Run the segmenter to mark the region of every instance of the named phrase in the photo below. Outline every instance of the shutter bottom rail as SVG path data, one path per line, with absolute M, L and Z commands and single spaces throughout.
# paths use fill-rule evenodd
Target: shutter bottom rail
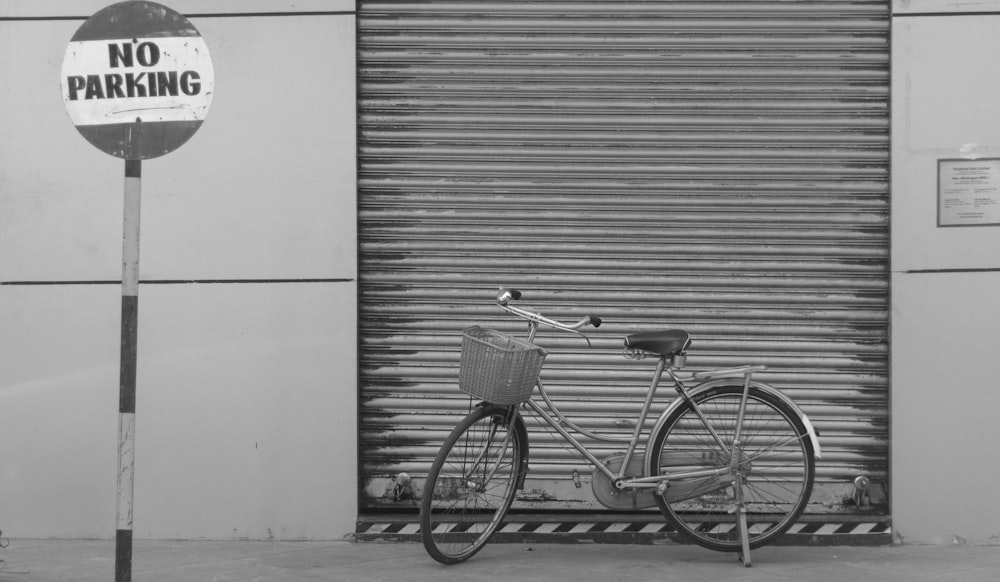
M 671 542 L 687 544 L 659 514 L 651 513 L 622 514 L 616 513 L 560 513 L 544 514 L 511 512 L 490 543 L 574 543 L 649 544 Z M 891 545 L 893 541 L 890 516 L 882 515 L 804 515 L 773 545 L 794 546 L 833 546 L 837 545 L 864 546 Z M 411 542 L 420 540 L 418 513 L 404 513 L 382 514 L 359 514 L 354 535 L 355 540 L 360 542 L 379 541 Z

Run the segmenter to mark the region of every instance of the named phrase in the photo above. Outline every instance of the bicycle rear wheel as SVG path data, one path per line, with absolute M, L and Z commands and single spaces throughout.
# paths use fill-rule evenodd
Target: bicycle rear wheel
M 762 390 L 750 387 L 741 440 L 743 445 L 739 463 L 740 481 L 749 527 L 749 546 L 755 548 L 768 544 L 786 531 L 802 513 L 809 499 L 815 476 L 814 450 L 806 429 L 798 415 L 782 400 Z M 693 399 L 729 450 L 724 450 L 710 434 L 690 403 L 685 403 L 673 411 L 654 437 L 648 458 L 650 475 L 728 466 L 744 386 L 718 386 L 696 395 Z M 671 489 L 677 489 L 655 497 L 661 511 L 680 534 L 702 546 L 718 551 L 742 551 L 736 512 L 736 491 L 733 483 L 710 479 L 671 482 Z
M 421 502 L 420 527 L 423 543 L 428 553 L 437 561 L 448 564 L 464 561 L 482 549 L 499 527 L 515 496 L 521 469 L 521 460 L 528 446 L 522 430 L 517 430 L 516 422 L 509 422 L 508 407 L 484 405 L 476 408 L 455 428 L 438 453 L 425 482 Z

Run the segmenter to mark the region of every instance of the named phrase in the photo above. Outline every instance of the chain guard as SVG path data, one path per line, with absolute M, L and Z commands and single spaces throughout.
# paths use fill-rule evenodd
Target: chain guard
M 620 490 L 615 487 L 614 482 L 598 469 L 595 469 L 591 481 L 593 493 L 598 502 L 610 509 L 621 510 L 631 510 L 651 508 L 656 506 L 654 494 L 655 489 L 626 489 Z M 626 456 L 623 452 L 606 457 L 601 463 L 612 472 L 617 474 Z M 635 477 L 643 475 L 643 465 L 641 456 L 634 456 L 625 472 L 626 476 Z

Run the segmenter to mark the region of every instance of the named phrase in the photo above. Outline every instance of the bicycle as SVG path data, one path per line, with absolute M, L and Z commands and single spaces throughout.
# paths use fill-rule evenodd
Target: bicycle
M 626 358 L 657 357 L 657 367 L 630 436 L 595 433 L 578 426 L 558 410 L 538 376 L 547 352 L 533 342 L 541 325 L 584 336 L 580 329 L 601 324 L 600 317 L 588 316 L 571 325 L 513 305 L 522 295 L 518 290 L 500 288 L 495 301 L 502 309 L 529 322 L 526 340 L 476 326 L 466 329 L 463 336 L 459 389 L 481 400 L 455 428 L 439 450 L 424 483 L 420 507 L 420 533 L 428 554 L 444 565 L 465 561 L 482 549 L 501 525 L 527 475 L 529 460 L 528 432 L 521 411 L 531 411 L 595 467 L 592 484 L 597 501 L 612 510 L 658 507 L 669 524 L 685 538 L 712 550 L 738 552 L 743 565 L 750 567 L 750 550 L 772 542 L 792 526 L 808 503 L 815 476 L 815 461 L 821 454 L 817 431 L 799 407 L 780 391 L 751 377 L 766 367 L 755 365 L 682 374 L 692 337 L 684 330 L 672 330 L 634 333 L 625 337 Z M 644 442 L 641 438 L 662 378 L 671 380 L 678 396 L 661 412 Z M 570 430 L 589 439 L 624 443 L 626 452 L 599 459 Z M 535 387 L 545 407 L 532 397 Z

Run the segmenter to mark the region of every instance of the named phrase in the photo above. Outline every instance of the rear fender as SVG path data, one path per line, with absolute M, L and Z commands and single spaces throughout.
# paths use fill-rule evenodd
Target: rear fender
M 814 450 L 814 455 L 817 459 L 822 457 L 821 449 L 818 437 L 818 433 L 807 416 L 796 403 L 776 388 L 763 383 L 751 380 L 750 385 L 755 388 L 772 396 L 786 404 L 798 417 L 805 427 Z M 698 385 L 688 392 L 689 397 L 694 398 L 706 391 L 721 386 L 734 385 L 734 378 L 721 378 Z M 678 396 L 659 417 L 650 433 L 650 437 L 658 433 L 665 423 L 668 417 L 678 408 L 684 404 L 684 399 Z M 651 443 L 647 443 L 647 455 L 649 448 Z M 742 378 L 737 380 L 742 382 Z M 646 466 L 650 466 L 647 461 Z

